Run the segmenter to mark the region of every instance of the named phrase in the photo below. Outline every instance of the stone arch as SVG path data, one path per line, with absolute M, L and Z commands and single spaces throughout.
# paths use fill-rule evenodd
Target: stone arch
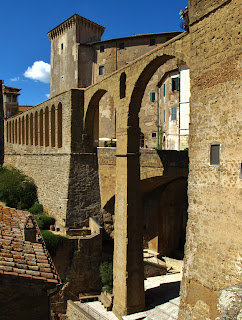
M 22 144 L 25 144 L 25 118 L 23 115 L 22 120 Z
M 99 89 L 98 91 L 94 93 L 94 94 L 90 100 L 86 113 L 85 118 L 85 125 L 84 130 L 86 135 L 87 133 L 88 145 L 89 151 L 92 151 L 94 146 L 94 139 L 98 137 L 96 136 L 95 138 L 95 133 L 97 134 L 97 126 L 99 126 L 99 114 L 98 116 L 99 110 L 99 103 L 101 99 L 105 94 L 107 91 L 103 89 Z M 93 131 L 96 129 L 96 133 Z M 95 129 L 95 126 L 96 124 L 96 128 Z
M 55 107 L 56 106 L 52 105 L 51 110 L 51 147 L 55 147 L 55 137 L 56 135 L 55 128 L 56 130 L 55 126 L 56 128 L 55 119 L 56 121 L 55 116 Z
M 29 143 L 29 117 L 30 116 L 26 115 L 26 145 L 30 144 Z
M 48 147 L 49 145 L 49 109 L 47 106 L 45 109 L 45 147 Z
M 21 118 L 19 118 L 18 121 L 18 139 L 19 139 L 18 143 L 21 144 Z
M 39 121 L 40 129 L 40 146 L 43 146 L 44 136 L 44 122 L 43 109 L 41 109 L 40 112 L 40 123 Z
M 18 142 L 18 129 L 17 131 L 18 127 L 17 118 L 15 121 L 15 144 L 19 143 Z
M 34 128 L 33 117 L 33 113 L 31 113 L 30 118 L 30 145 L 33 145 L 33 136 Z
M 61 148 L 62 146 L 62 104 L 60 103 L 58 104 L 57 115 L 57 127 L 58 125 L 57 129 L 58 143 L 58 148 Z
M 38 113 L 36 110 L 34 120 L 34 132 L 35 142 L 35 146 L 39 145 L 38 144 Z

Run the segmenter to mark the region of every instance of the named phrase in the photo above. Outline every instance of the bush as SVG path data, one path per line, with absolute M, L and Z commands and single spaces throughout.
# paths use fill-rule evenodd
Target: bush
M 47 230 L 51 229 L 50 228 L 50 225 L 54 225 L 55 223 L 55 219 L 44 214 L 39 214 L 41 215 L 37 215 L 36 218 L 37 223 L 40 229 Z
M 101 280 L 104 286 L 102 287 L 103 291 L 107 290 L 107 291 L 111 292 L 112 291 L 113 283 L 113 266 L 112 262 L 102 262 L 100 265 L 99 269 L 100 271 Z
M 7 206 L 16 208 L 22 210 L 31 208 L 37 199 L 37 188 L 33 180 L 29 178 L 20 171 L 14 168 L 9 169 L 5 167 L 0 167 L 0 200 L 6 203 Z
M 39 214 L 43 213 L 43 206 L 37 202 L 35 202 L 33 206 L 29 209 L 29 212 L 33 214 Z
M 58 248 L 63 242 L 66 238 L 62 236 L 53 234 L 51 231 L 45 230 L 41 230 L 41 233 L 47 248 L 49 252 L 52 257 L 56 254 Z

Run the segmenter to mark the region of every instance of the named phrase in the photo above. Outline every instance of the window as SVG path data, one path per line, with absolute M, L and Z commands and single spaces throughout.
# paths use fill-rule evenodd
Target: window
M 157 134 L 156 132 L 152 132 L 152 138 L 156 138 Z
M 150 92 L 150 102 L 154 102 L 156 98 L 155 96 L 155 92 Z
M 120 43 L 119 45 L 119 49 L 124 49 L 125 47 L 124 43 Z
M 17 96 L 12 96 L 12 102 L 17 102 Z
M 166 89 L 166 85 L 164 83 L 163 88 L 163 95 L 165 98 Z
M 123 99 L 126 95 L 126 74 L 127 73 L 123 72 L 120 77 L 120 99 Z
M 61 43 L 61 50 L 63 50 L 63 43 Z
M 177 107 L 172 107 L 171 110 L 171 120 L 177 120 Z
M 166 121 L 166 111 L 165 109 L 163 114 L 164 120 L 165 123 Z
M 104 45 L 101 45 L 100 48 L 100 52 L 104 52 Z
M 175 77 L 177 78 L 172 78 L 172 91 L 174 92 L 175 91 L 179 91 L 179 77 Z
M 220 164 L 220 144 L 211 144 L 210 147 L 210 165 L 219 166 Z
M 5 97 L 5 102 L 10 102 L 10 97 L 8 96 Z
M 104 66 L 99 66 L 99 75 L 104 75 Z
M 154 46 L 156 43 L 155 39 L 150 39 L 150 46 Z

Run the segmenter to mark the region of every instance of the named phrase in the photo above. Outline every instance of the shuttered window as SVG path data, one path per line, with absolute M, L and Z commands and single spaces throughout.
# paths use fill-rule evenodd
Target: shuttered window
M 220 164 L 220 144 L 211 144 L 210 147 L 210 165 L 215 165 L 219 166 Z
M 150 92 L 150 101 L 153 102 L 154 102 L 156 97 L 155 96 L 155 92 Z
M 174 92 L 175 91 L 179 91 L 179 77 L 175 77 L 177 78 L 172 78 L 172 91 Z
M 163 88 L 163 94 L 165 98 L 166 92 L 166 85 L 164 83 Z
M 172 107 L 171 110 L 171 120 L 177 120 L 177 107 Z

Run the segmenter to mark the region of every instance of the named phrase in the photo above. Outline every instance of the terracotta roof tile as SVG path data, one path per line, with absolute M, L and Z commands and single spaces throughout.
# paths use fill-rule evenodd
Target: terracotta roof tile
M 31 279 L 36 279 L 52 283 L 59 283 L 60 281 L 59 277 L 44 243 L 43 239 L 33 216 L 26 212 L 6 207 L 0 206 L 0 274 L 6 274 L 14 276 L 30 278 Z M 35 228 L 38 242 L 31 242 L 23 239 L 24 228 Z

